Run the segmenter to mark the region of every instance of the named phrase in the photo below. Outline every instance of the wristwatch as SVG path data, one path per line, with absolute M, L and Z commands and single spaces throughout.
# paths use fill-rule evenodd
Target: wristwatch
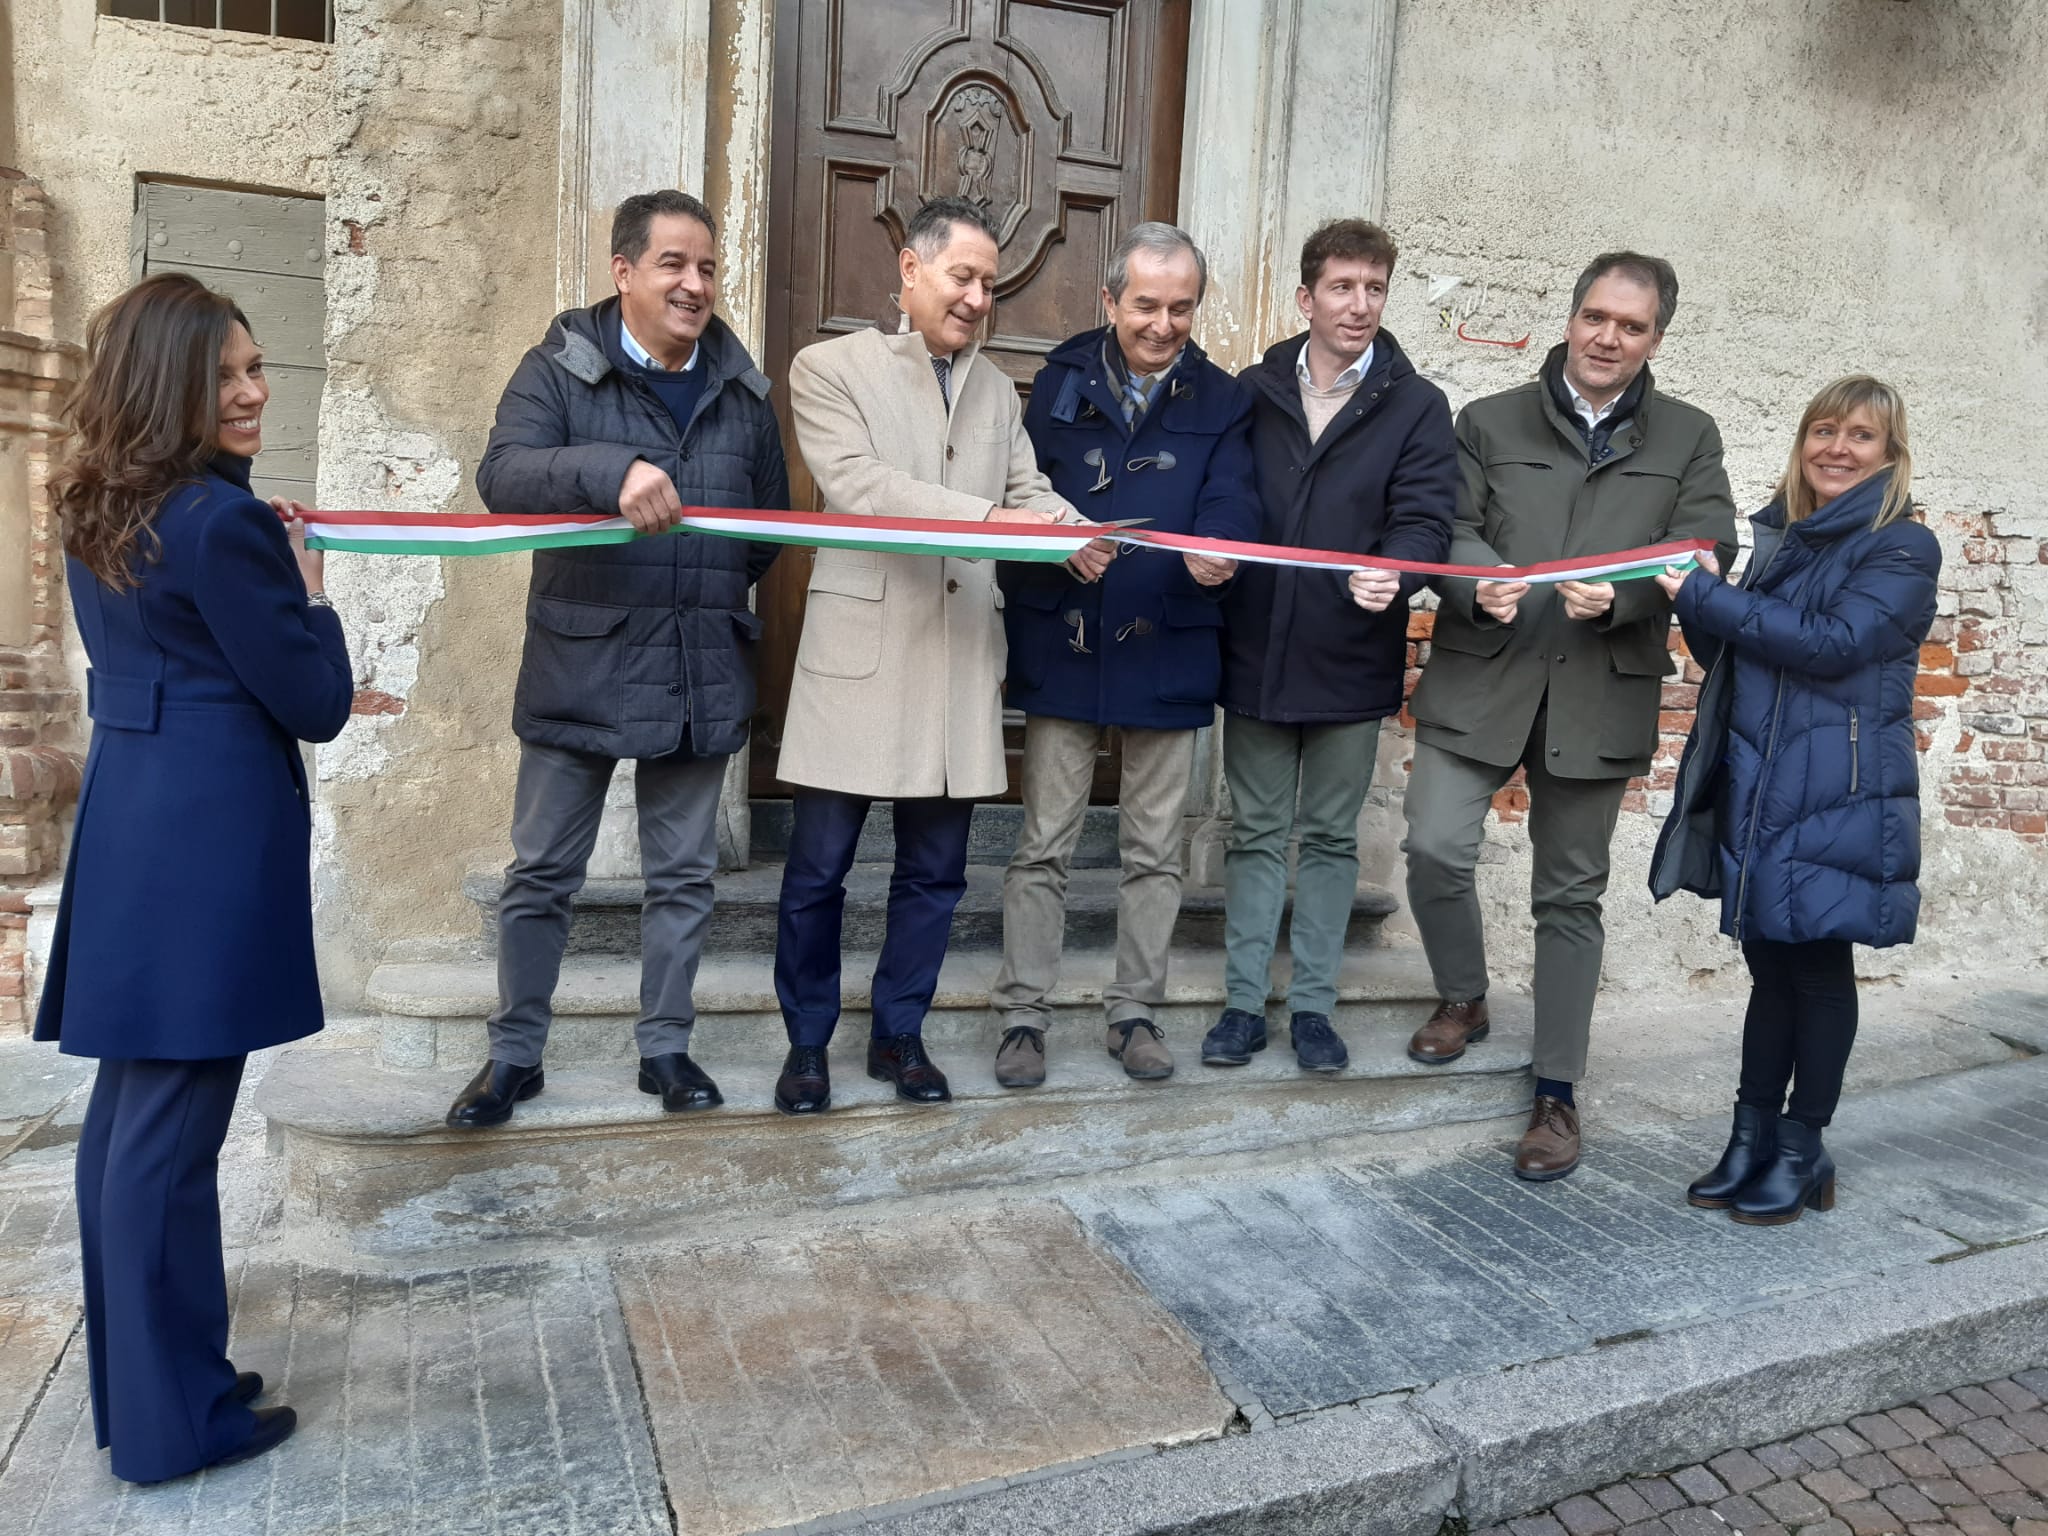
M 307 593 L 307 599 L 309 606 L 321 607 L 332 609 L 334 605 L 324 590 Z

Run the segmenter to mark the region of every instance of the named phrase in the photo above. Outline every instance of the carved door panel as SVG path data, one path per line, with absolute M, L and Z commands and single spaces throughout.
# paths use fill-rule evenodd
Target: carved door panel
M 876 324 L 896 328 L 896 260 L 906 222 L 923 199 L 962 194 L 986 203 L 1002 231 L 1000 276 L 983 352 L 1026 390 L 1048 351 L 1071 334 L 1100 322 L 1099 291 L 1107 253 L 1131 223 L 1173 217 L 1178 187 L 1189 0 L 785 0 L 778 11 L 767 368 L 776 382 L 796 506 L 818 505 L 790 428 L 785 380 L 792 354 L 813 342 Z M 811 552 L 790 549 L 762 584 L 761 706 L 753 736 L 753 793 L 785 793 L 773 776 L 803 610 Z

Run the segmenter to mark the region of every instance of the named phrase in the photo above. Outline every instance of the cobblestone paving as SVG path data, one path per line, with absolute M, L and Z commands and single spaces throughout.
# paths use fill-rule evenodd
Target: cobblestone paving
M 1708 1462 L 1579 1494 L 1544 1511 L 1475 1532 L 1477 1536 L 1846 1536 L 2048 1536 L 2048 1370 L 2033 1370 L 2009 1378 L 1963 1388 L 1768 1445 L 1728 1452 Z

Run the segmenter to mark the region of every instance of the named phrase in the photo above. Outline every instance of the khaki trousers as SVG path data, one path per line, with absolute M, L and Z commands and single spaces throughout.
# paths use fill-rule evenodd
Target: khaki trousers
M 1004 878 L 1004 958 L 990 997 L 1006 1028 L 1022 1025 L 1043 1029 L 1050 1021 L 1049 995 L 1058 982 L 1070 862 L 1080 836 L 1104 727 L 1050 716 L 1027 715 L 1022 773 L 1023 829 Z M 1165 1000 L 1169 945 L 1180 901 L 1182 827 L 1193 760 L 1195 732 L 1118 728 L 1121 739 L 1118 917 L 1115 978 L 1103 993 L 1108 1023 L 1151 1018 Z
M 1551 776 L 1544 768 L 1545 714 L 1539 710 L 1523 759 L 1530 801 L 1528 819 L 1534 855 L 1530 904 L 1535 923 L 1535 1075 L 1573 1083 L 1584 1076 L 1592 1012 L 1600 981 L 1604 941 L 1601 900 L 1608 881 L 1610 845 L 1628 778 L 1575 779 Z M 1405 802 L 1408 896 L 1440 998 L 1465 1003 L 1486 994 L 1488 981 L 1484 934 L 1473 874 L 1492 795 L 1510 779 L 1515 769 L 1482 763 L 1418 741 Z

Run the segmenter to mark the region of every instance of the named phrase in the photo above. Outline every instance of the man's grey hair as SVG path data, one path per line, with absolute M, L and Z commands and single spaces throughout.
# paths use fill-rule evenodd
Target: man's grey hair
M 985 205 L 960 196 L 943 196 L 923 202 L 907 223 L 903 246 L 916 252 L 921 260 L 933 260 L 951 241 L 953 225 L 963 223 L 982 232 L 1000 246 L 1001 234 L 994 219 Z
M 629 196 L 617 206 L 612 226 L 611 253 L 637 264 L 650 244 L 652 220 L 658 215 L 686 216 L 701 222 L 715 241 L 717 232 L 714 218 L 708 207 L 696 197 L 673 188 Z
M 1629 251 L 1617 251 L 1597 255 L 1580 275 L 1574 287 L 1570 315 L 1578 313 L 1591 286 L 1603 276 L 1617 274 L 1653 289 L 1657 295 L 1656 329 L 1660 333 L 1667 329 L 1677 307 L 1679 284 L 1673 265 L 1665 259 Z
M 1143 250 L 1163 259 L 1184 251 L 1192 253 L 1198 270 L 1197 304 L 1205 297 L 1208 272 L 1205 254 L 1186 232 L 1177 226 L 1157 221 L 1147 221 L 1134 226 L 1115 247 L 1108 263 L 1105 286 L 1113 300 L 1121 301 L 1129 280 L 1129 259 L 1136 251 Z

